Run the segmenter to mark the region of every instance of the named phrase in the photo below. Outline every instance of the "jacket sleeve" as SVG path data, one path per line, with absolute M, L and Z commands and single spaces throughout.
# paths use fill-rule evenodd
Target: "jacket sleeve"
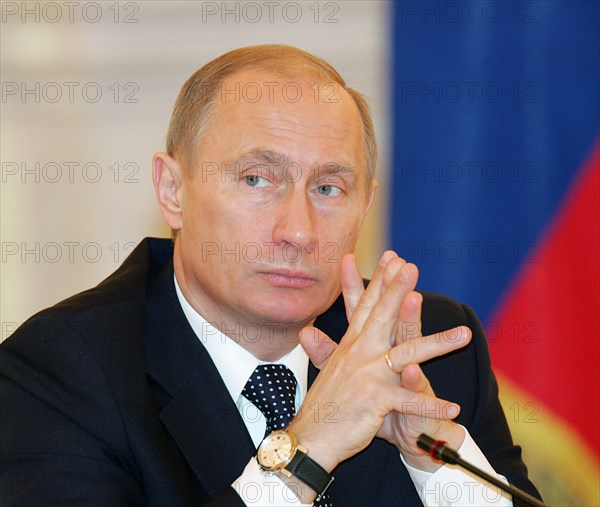
M 160 484 L 153 484 L 153 491 L 163 491 L 162 498 L 147 498 L 147 477 L 143 476 L 131 449 L 126 422 L 114 392 L 119 386 L 112 385 L 101 362 L 80 332 L 68 323 L 43 314 L 27 322 L 0 346 L 0 504 L 7 507 L 21 507 L 26 505 L 115 506 L 162 505 L 179 506 L 198 505 L 193 488 L 179 478 L 169 475 L 167 465 L 152 479 Z M 232 487 L 228 488 L 207 504 L 214 507 L 245 505 Z M 122 362 L 129 358 L 116 358 Z

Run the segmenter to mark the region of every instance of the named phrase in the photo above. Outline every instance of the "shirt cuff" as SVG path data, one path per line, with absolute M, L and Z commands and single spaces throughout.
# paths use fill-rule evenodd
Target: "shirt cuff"
M 464 507 L 512 507 L 513 503 L 509 494 L 469 472 L 455 465 L 445 464 L 433 473 L 420 470 L 408 465 L 401 454 L 401 459 L 409 474 L 425 507 L 446 507 L 459 506 Z M 496 477 L 508 484 L 505 477 L 496 473 L 464 426 L 465 438 L 458 451 L 462 458 L 491 475 Z
M 288 506 L 310 507 L 314 504 L 302 504 L 294 490 L 293 485 L 288 485 L 281 480 L 277 475 L 267 475 L 262 472 L 254 456 L 247 465 L 242 473 L 231 486 L 232 486 L 247 506 L 258 507 L 275 506 L 279 506 L 283 507 Z

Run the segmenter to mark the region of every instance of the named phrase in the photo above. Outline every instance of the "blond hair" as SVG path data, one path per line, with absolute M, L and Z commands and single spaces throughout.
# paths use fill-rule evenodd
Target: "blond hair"
M 219 88 L 229 76 L 243 69 L 250 68 L 264 68 L 281 75 L 314 76 L 330 80 L 344 89 L 352 98 L 358 109 L 362 120 L 365 156 L 367 163 L 367 181 L 370 185 L 374 178 L 377 159 L 377 149 L 373 124 L 368 104 L 363 95 L 347 86 L 340 74 L 327 62 L 307 52 L 291 46 L 270 44 L 245 47 L 228 52 L 209 62 L 190 76 L 181 89 L 174 107 L 167 135 L 167 153 L 177 159 L 190 174 L 195 166 L 195 151 L 200 141 L 209 130 L 213 117 L 213 107 L 219 98 Z

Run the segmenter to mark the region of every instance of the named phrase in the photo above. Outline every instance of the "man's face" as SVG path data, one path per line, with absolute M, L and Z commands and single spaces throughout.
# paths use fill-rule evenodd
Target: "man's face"
M 229 93 L 214 106 L 215 121 L 197 148 L 194 175 L 184 177 L 180 191 L 182 220 L 176 241 L 175 266 L 179 283 L 185 285 L 190 303 L 206 318 L 227 332 L 231 325 L 308 323 L 330 306 L 340 293 L 339 262 L 343 255 L 354 250 L 361 223 L 370 203 L 372 192 L 367 183 L 362 123 L 357 108 L 349 95 L 336 85 L 335 89 L 323 81 L 318 91 L 314 83 L 284 78 L 259 71 L 243 71 L 228 78 L 225 90 L 239 90 L 239 94 Z M 296 102 L 298 86 L 302 89 L 302 98 Z M 261 86 L 269 82 L 280 82 L 279 86 Z M 254 84 L 260 85 L 260 100 L 256 100 L 258 88 Z M 284 83 L 295 82 L 282 91 Z

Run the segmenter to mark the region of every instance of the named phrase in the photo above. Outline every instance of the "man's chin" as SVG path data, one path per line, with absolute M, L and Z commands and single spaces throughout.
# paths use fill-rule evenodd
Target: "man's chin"
M 254 322 L 276 325 L 303 327 L 312 323 L 316 317 L 325 312 L 338 297 L 334 287 L 322 283 L 308 288 L 294 289 L 274 287 L 268 284 L 257 287 L 252 287 L 252 292 L 248 291 L 241 302 L 246 303 L 247 314 Z
M 253 313 L 256 319 L 266 324 L 271 323 L 275 325 L 291 327 L 303 327 L 311 323 L 315 318 L 326 310 L 325 303 L 321 306 L 315 305 L 314 300 L 311 305 L 305 304 L 299 304 L 299 302 L 291 302 L 284 299 L 269 301 L 263 301 L 259 307 L 255 307 Z
M 297 328 L 299 329 L 311 323 L 319 315 L 314 313 L 309 313 L 292 310 L 281 309 L 277 311 L 265 311 L 259 312 L 257 316 L 264 325 L 271 325 L 280 328 Z

